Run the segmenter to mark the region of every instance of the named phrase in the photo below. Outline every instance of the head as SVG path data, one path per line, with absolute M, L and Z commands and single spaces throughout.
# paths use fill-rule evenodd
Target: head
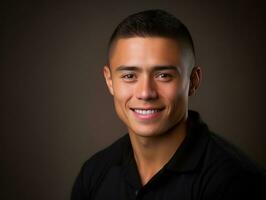
M 127 125 L 130 133 L 145 137 L 156 136 L 165 134 L 176 127 L 187 118 L 188 106 L 188 97 L 194 94 L 199 85 L 201 78 L 201 72 L 200 68 L 195 66 L 195 53 L 192 39 L 186 27 L 176 18 L 172 15 L 162 10 L 148 10 L 131 15 L 122 21 L 117 27 L 111 37 L 108 46 L 108 58 L 107 63 L 104 67 L 104 74 L 106 82 L 110 92 L 114 98 L 114 103 L 116 111 L 121 120 Z

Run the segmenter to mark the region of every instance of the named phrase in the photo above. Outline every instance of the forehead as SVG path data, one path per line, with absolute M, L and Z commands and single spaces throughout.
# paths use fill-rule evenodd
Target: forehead
M 158 37 L 133 37 L 131 38 L 122 38 L 117 40 L 114 45 L 110 55 L 110 65 L 113 69 L 117 66 L 124 65 L 144 66 L 165 65 L 180 65 L 180 55 L 181 55 L 179 46 L 176 40 L 170 38 Z

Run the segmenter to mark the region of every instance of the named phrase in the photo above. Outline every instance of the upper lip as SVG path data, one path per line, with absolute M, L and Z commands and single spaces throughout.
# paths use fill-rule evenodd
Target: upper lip
M 134 110 L 138 109 L 136 110 L 161 110 L 164 108 L 160 107 L 136 107 L 132 108 L 132 106 L 130 109 Z

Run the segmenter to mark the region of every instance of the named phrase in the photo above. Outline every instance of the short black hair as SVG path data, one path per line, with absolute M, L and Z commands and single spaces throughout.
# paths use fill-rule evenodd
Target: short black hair
M 108 44 L 108 66 L 109 62 L 110 52 L 113 45 L 117 40 L 122 38 L 141 37 L 155 37 L 153 36 L 165 37 L 173 39 L 182 44 L 180 48 L 188 50 L 184 55 L 190 54 L 189 58 L 192 59 L 192 65 L 194 65 L 195 59 L 195 53 L 193 41 L 191 36 L 186 26 L 178 19 L 173 15 L 163 10 L 159 9 L 152 9 L 143 11 L 130 15 L 120 22 L 112 34 Z

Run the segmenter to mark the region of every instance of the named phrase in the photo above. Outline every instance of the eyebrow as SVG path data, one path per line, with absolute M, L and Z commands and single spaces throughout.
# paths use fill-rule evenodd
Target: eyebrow
M 179 68 L 178 66 L 170 65 L 155 65 L 157 66 L 153 66 L 152 69 L 154 71 L 172 70 L 179 72 Z M 141 71 L 141 68 L 137 66 L 128 66 L 122 65 L 118 67 L 117 67 L 115 71 Z

